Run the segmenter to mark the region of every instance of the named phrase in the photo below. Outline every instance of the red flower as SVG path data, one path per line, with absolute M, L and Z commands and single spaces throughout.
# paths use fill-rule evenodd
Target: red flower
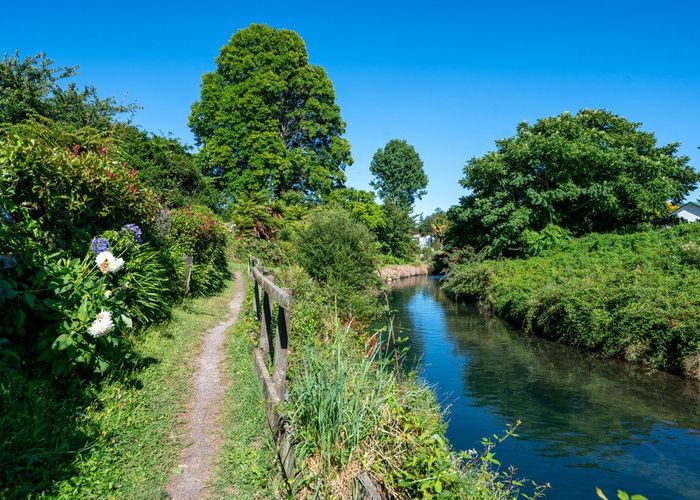
M 114 179 L 115 175 L 113 172 L 109 171 L 107 173 L 108 178 L 112 179 L 113 177 Z
M 133 185 L 129 184 L 128 187 L 132 194 L 136 194 L 137 192 L 137 190 Z
M 131 168 L 130 173 L 129 171 L 129 175 L 132 177 L 135 177 L 137 173 L 137 170 L 135 168 Z
M 107 148 L 104 146 L 100 146 L 98 149 L 98 154 L 102 156 L 106 156 L 107 152 Z

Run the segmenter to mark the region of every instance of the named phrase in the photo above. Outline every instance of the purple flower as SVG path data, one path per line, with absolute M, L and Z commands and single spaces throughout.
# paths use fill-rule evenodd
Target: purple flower
M 134 238 L 137 243 L 142 243 L 142 231 L 140 227 L 134 223 L 130 223 L 123 226 L 121 232 L 131 231 L 134 237 Z
M 91 240 L 91 249 L 97 254 L 109 250 L 109 243 L 107 239 L 99 237 L 96 237 Z

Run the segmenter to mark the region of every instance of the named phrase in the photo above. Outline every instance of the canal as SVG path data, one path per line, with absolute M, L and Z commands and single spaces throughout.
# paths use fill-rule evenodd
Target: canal
M 700 395 L 696 384 L 665 373 L 649 373 L 621 362 L 597 358 L 579 350 L 522 334 L 499 319 L 483 317 L 473 305 L 454 302 L 442 293 L 437 277 L 421 277 L 402 280 L 392 286 L 391 303 L 396 312 L 396 323 L 411 348 L 403 364 L 415 369 L 436 391 L 442 405 L 448 409 L 448 436 L 454 447 L 463 450 L 479 447 L 482 436 L 502 435 L 508 424 L 520 419 L 519 437 L 508 439 L 497 447 L 496 455 L 503 464 L 516 466 L 520 476 L 552 485 L 546 497 L 555 499 L 596 498 L 595 487 L 600 487 L 613 499 L 618 488 L 654 499 L 700 498 Z

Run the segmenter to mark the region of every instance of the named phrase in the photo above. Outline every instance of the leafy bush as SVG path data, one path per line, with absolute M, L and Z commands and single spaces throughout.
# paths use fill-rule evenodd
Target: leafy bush
M 108 138 L 89 129 L 70 131 L 58 125 L 29 122 L 12 128 L 0 137 L 0 247 L 0 253 L 15 254 L 23 250 L 18 246 L 32 246 L 31 251 L 52 252 L 58 250 L 68 250 L 74 258 L 84 254 L 85 245 L 95 234 L 136 222 L 149 234 L 159 208 L 155 193 L 141 185 L 135 170 L 119 162 Z
M 699 377 L 697 361 L 700 356 L 700 296 L 697 285 L 700 280 L 697 248 L 700 243 L 700 225 L 682 224 L 675 227 L 623 235 L 591 235 L 563 244 L 540 256 L 522 260 L 489 260 L 452 266 L 445 289 L 452 293 L 484 302 L 497 314 L 523 327 L 525 331 L 601 352 L 608 356 L 620 358 L 692 377 Z
M 226 276 L 226 232 L 224 226 L 208 209 L 188 207 L 169 215 L 159 203 L 156 194 L 141 185 L 136 171 L 118 161 L 120 153 L 108 137 L 89 129 L 73 130 L 55 123 L 26 122 L 9 128 L 0 135 L 0 255 L 9 255 L 14 264 L 0 273 L 0 365 L 61 374 L 76 371 L 85 374 L 102 373 L 117 361 L 129 355 L 121 340 L 127 329 L 144 326 L 169 318 L 171 305 L 180 296 L 183 273 L 182 253 L 193 255 L 192 289 L 197 295 L 219 290 Z M 96 257 L 104 251 L 109 251 L 106 268 L 101 269 Z M 95 324 L 105 328 L 95 332 Z
M 375 268 L 376 254 L 371 234 L 365 226 L 352 220 L 346 211 L 335 209 L 319 209 L 311 215 L 307 226 L 299 231 L 295 244 L 299 263 L 316 281 L 327 286 L 336 296 L 339 303 L 346 303 L 348 296 L 354 292 L 366 290 L 376 282 Z
M 229 275 L 226 257 L 227 230 L 223 223 L 209 208 L 201 206 L 188 206 L 183 208 L 172 211 L 170 215 L 168 234 L 168 239 L 178 253 L 192 256 L 193 262 L 190 285 L 191 294 L 204 295 L 221 290 Z

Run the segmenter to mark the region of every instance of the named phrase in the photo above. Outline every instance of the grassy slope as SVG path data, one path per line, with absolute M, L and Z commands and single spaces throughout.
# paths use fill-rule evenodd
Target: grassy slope
M 700 224 L 684 224 L 675 227 L 623 235 L 589 235 L 538 257 L 467 264 L 452 269 L 446 287 L 448 291 L 480 300 L 490 305 L 497 314 L 532 332 L 570 344 L 579 345 L 608 355 L 691 376 L 698 376 L 698 348 L 700 341 Z
M 36 382 L 18 381 L 14 390 L 5 393 L 3 403 L 15 410 L 14 418 L 0 420 L 0 430 L 12 432 L 13 437 L 3 439 L 0 460 L 0 464 L 11 469 L 0 480 L 0 497 L 39 495 L 55 497 L 84 497 L 151 498 L 164 497 L 164 488 L 182 445 L 182 437 L 175 433 L 177 415 L 183 410 L 188 394 L 188 383 L 201 334 L 224 316 L 235 285 L 231 281 L 223 293 L 215 297 L 192 300 L 175 309 L 172 321 L 143 333 L 134 342 L 136 351 L 140 356 L 142 367 L 130 374 L 116 374 L 98 386 L 89 385 L 71 399 L 58 395 L 49 387 Z M 34 397 L 16 401 L 7 396 L 22 388 L 33 391 Z M 25 455 L 17 456 L 17 450 L 24 450 Z
M 276 456 L 274 440 L 267 423 L 261 389 L 252 361 L 251 339 L 257 330 L 256 323 L 252 314 L 252 293 L 248 290 L 244 307 L 238 322 L 230 331 L 228 340 L 231 386 L 226 398 L 223 426 L 225 430 L 224 443 L 215 467 L 211 493 L 214 498 L 256 499 L 281 498 L 285 490 Z

